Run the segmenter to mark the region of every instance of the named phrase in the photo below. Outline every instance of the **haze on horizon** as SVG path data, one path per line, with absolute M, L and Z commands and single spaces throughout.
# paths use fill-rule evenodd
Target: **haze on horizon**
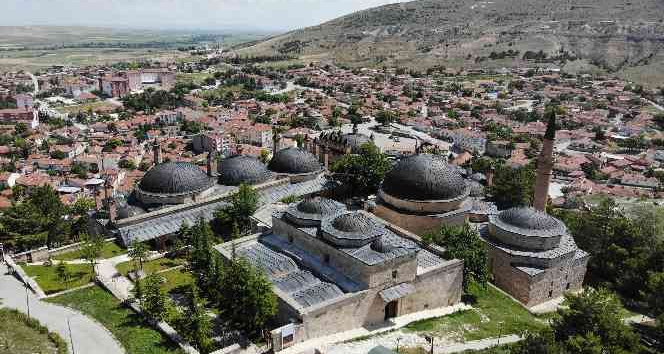
M 0 15 L 0 24 L 7 26 L 33 26 L 37 25 L 82 26 L 159 29 L 196 29 L 285 31 L 318 24 L 355 11 L 405 0 L 47 0 L 5 0 Z

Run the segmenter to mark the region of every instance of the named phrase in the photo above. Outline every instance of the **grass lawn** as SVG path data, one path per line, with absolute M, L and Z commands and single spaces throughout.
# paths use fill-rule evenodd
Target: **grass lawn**
M 437 336 L 469 341 L 511 334 L 519 334 L 526 330 L 533 331 L 543 328 L 545 319 L 540 319 L 531 314 L 523 307 L 491 286 L 484 289 L 475 284 L 471 284 L 469 293 L 477 298 L 477 302 L 473 305 L 474 309 L 458 312 L 442 317 L 415 322 L 408 325 L 405 329 L 417 332 L 426 332 Z
M 105 242 L 101 254 L 101 258 L 104 259 L 110 258 L 127 253 L 127 250 L 122 248 L 114 242 Z M 53 257 L 53 259 L 60 260 L 67 260 L 82 259 L 81 252 L 80 250 L 76 250 L 58 255 Z
M 186 260 L 183 258 L 169 258 L 166 257 L 146 262 L 143 263 L 143 269 L 146 274 L 149 274 L 163 270 L 177 266 L 185 264 Z M 123 275 L 127 276 L 128 273 L 133 270 L 137 267 L 137 263 L 133 261 L 121 263 L 117 265 L 118 272 Z
M 48 330 L 36 321 L 17 311 L 8 309 L 0 309 L 0 349 L 0 353 L 5 354 L 33 354 L 37 353 L 42 354 L 67 354 L 67 344 L 56 334 L 49 334 Z M 58 344 L 61 348 L 58 352 Z
M 96 285 L 95 287 L 87 288 L 49 299 L 48 301 L 70 307 L 78 310 L 95 319 L 107 328 L 123 346 L 128 354 L 165 354 L 182 353 L 178 346 L 148 324 L 140 316 L 124 306 L 108 292 Z
M 46 294 L 50 294 L 78 287 L 89 283 L 94 280 L 94 274 L 89 264 L 71 264 L 67 266 L 72 275 L 69 281 L 65 282 L 58 277 L 56 270 L 56 265 L 49 266 L 27 265 L 22 265 L 22 267 L 27 274 L 34 279 Z
M 165 282 L 163 288 L 167 293 L 174 292 L 178 292 L 182 288 L 186 287 L 187 285 L 192 284 L 194 280 L 193 275 L 184 269 L 178 269 L 166 272 L 158 274 L 165 278 Z

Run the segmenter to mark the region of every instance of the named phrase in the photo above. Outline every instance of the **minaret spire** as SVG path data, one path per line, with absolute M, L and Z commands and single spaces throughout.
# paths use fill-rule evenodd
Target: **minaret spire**
M 537 173 L 535 185 L 535 192 L 533 204 L 534 208 L 541 211 L 545 211 L 548 199 L 548 192 L 554 163 L 553 156 L 553 148 L 555 140 L 556 128 L 556 115 L 552 108 L 545 113 L 545 115 L 548 119 L 547 128 L 544 137 L 542 150 L 537 161 Z

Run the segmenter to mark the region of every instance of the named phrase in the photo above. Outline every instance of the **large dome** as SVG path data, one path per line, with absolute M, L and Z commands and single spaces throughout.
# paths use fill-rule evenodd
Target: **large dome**
M 458 171 L 454 167 L 447 164 L 442 157 L 426 154 L 418 154 L 401 159 L 386 175 L 382 185 L 382 191 L 394 197 L 409 200 L 417 200 L 421 201 L 430 200 L 447 200 L 460 197 L 468 193 L 468 187 L 466 182 Z
M 195 193 L 209 188 L 214 185 L 214 181 L 207 176 L 198 166 L 187 162 L 167 162 L 155 166 L 147 172 L 140 182 L 139 187 L 141 191 L 154 194 L 168 194 L 166 195 Z
M 243 183 L 252 184 L 257 184 L 262 183 L 268 180 L 273 176 L 264 164 L 254 157 L 243 155 L 239 155 L 223 160 L 220 165 L 219 170 L 221 183 L 225 185 L 239 185 Z
M 535 230 L 540 231 L 560 229 L 563 225 L 561 221 L 545 213 L 529 207 L 517 207 L 502 211 L 498 216 L 498 218 L 502 223 L 525 230 Z
M 293 147 L 291 148 L 283 149 L 276 153 L 269 164 L 269 169 L 277 173 L 298 174 L 313 173 L 321 170 L 322 166 L 314 155 L 304 150 Z

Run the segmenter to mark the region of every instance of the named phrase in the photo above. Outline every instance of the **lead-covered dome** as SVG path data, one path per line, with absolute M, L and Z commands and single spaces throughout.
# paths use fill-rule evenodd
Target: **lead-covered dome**
M 539 231 L 552 230 L 557 230 L 564 226 L 561 221 L 543 212 L 530 207 L 516 207 L 502 211 L 498 216 L 499 221 L 505 224 L 510 225 L 525 230 L 535 230 Z
M 346 211 L 346 207 L 342 204 L 333 200 L 321 197 L 308 197 L 301 201 L 290 205 L 289 206 L 285 213 L 290 220 L 300 225 L 319 225 L 322 219 L 336 215 Z
M 294 174 L 303 174 L 317 172 L 322 170 L 322 166 L 314 155 L 304 150 L 294 147 L 283 149 L 276 153 L 269 164 L 269 169 L 277 173 Z
M 140 182 L 139 187 L 142 192 L 168 195 L 194 193 L 208 189 L 214 185 L 214 181 L 210 178 L 196 165 L 186 162 L 166 162 L 155 166 L 147 172 Z
M 323 220 L 321 227 L 323 237 L 330 242 L 340 247 L 361 247 L 374 241 L 385 233 L 385 229 L 384 225 L 377 223 L 375 220 L 361 212 L 351 212 Z
M 466 182 L 459 172 L 442 158 L 437 156 L 426 154 L 418 154 L 401 159 L 386 175 L 382 185 L 382 191 L 394 197 L 409 200 L 449 200 L 468 195 L 469 191 Z
M 218 169 L 220 174 L 220 180 L 223 185 L 239 185 L 243 183 L 250 184 L 259 184 L 267 181 L 272 178 L 272 174 L 263 163 L 254 157 L 245 155 L 240 155 L 231 157 L 222 161 Z

